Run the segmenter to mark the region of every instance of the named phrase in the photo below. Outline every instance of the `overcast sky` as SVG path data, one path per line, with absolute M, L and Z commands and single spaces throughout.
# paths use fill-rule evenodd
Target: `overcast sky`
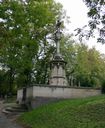
M 85 4 L 84 4 L 82 0 L 55 0 L 55 1 L 59 2 L 64 6 L 62 7 L 66 10 L 67 16 L 71 17 L 70 18 L 70 22 L 72 22 L 67 25 L 67 29 L 71 32 L 73 32 L 73 30 L 79 27 L 82 27 L 88 23 L 89 18 L 87 17 L 87 13 L 88 9 Z M 91 47 L 95 46 L 97 50 L 98 50 L 102 53 L 105 53 L 105 45 L 102 45 L 98 43 L 96 43 L 96 39 L 91 39 L 88 41 L 85 42 L 87 43 L 89 47 Z

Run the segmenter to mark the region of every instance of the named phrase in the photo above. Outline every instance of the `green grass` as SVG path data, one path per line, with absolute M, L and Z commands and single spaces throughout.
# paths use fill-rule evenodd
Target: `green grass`
M 55 103 L 50 104 L 42 106 L 36 109 L 31 111 L 31 112 L 24 113 L 19 119 L 23 124 L 27 124 L 26 125 L 31 127 L 32 128 L 105 128 L 105 95 L 101 95 L 103 96 L 92 97 L 90 98 L 78 99 L 66 100 Z

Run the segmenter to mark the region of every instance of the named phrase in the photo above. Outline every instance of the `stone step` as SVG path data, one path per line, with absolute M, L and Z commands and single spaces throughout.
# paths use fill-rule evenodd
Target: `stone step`
M 12 108 L 17 109 L 22 109 L 23 107 L 18 105 L 16 106 L 12 106 Z
M 22 105 L 15 105 L 17 106 L 12 106 L 13 109 L 20 110 L 28 110 L 28 108 L 26 106 Z
M 18 115 L 29 110 L 26 109 L 26 107 L 18 105 L 13 105 L 15 106 L 5 106 L 3 110 L 2 111 L 4 114 L 9 115 Z
M 11 114 L 11 112 L 4 109 L 3 108 L 2 113 L 7 114 Z
M 23 108 L 19 109 L 21 108 L 17 109 L 19 108 L 10 107 L 5 108 L 6 111 L 15 112 L 26 112 L 27 110 Z
M 13 116 L 11 117 L 15 116 L 16 117 L 23 113 L 24 112 L 11 112 L 4 109 L 3 111 L 2 109 L 2 113 L 3 113 L 8 117 L 9 116 Z

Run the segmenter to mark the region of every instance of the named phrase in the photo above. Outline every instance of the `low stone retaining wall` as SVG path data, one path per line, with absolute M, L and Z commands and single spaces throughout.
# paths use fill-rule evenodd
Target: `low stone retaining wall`
M 70 87 L 54 86 L 31 86 L 33 87 L 29 87 L 25 89 L 23 88 L 24 89 L 19 89 L 17 92 L 17 100 L 20 104 L 26 102 L 30 102 L 31 104 L 31 100 L 32 101 L 36 98 L 40 97 L 41 99 L 41 97 L 45 99 L 45 98 L 50 99 L 61 99 L 76 98 L 80 98 L 99 95 L 101 94 L 101 89 L 97 88 L 89 88 L 85 87 L 87 88 L 77 87 Z

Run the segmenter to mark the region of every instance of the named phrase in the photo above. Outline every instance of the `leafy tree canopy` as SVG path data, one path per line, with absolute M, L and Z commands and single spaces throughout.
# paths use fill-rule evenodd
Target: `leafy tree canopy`
M 32 78 L 36 78 L 41 75 L 39 74 L 38 74 L 41 67 L 40 66 L 45 64 L 44 58 L 46 59 L 50 58 L 49 50 L 51 46 L 52 48 L 51 42 L 49 43 L 46 37 L 54 32 L 54 27 L 57 20 L 62 14 L 62 6 L 54 1 L 55 0 L 0 0 L 0 62 L 2 66 L 8 73 L 9 86 L 13 85 L 14 80 L 18 83 L 20 82 L 25 85 L 31 83 L 32 79 Z M 38 79 L 37 83 L 40 83 L 41 79 Z M 42 62 L 39 62 L 42 60 L 39 58 L 43 58 Z M 41 72 L 43 75 L 48 73 L 44 73 Z M 48 51 L 48 56 L 47 54 Z M 44 68 L 43 71 L 44 72 Z
M 87 26 L 84 26 L 83 29 L 78 28 L 77 31 L 77 32 L 79 35 L 80 39 L 85 36 L 87 38 L 91 37 L 92 36 L 96 36 L 95 33 L 97 33 L 97 42 L 105 43 L 105 1 L 103 0 L 83 0 L 84 4 L 85 3 L 89 10 L 87 14 L 89 18 L 90 17 L 91 18 L 88 23 L 89 30 L 88 28 L 87 30 Z

